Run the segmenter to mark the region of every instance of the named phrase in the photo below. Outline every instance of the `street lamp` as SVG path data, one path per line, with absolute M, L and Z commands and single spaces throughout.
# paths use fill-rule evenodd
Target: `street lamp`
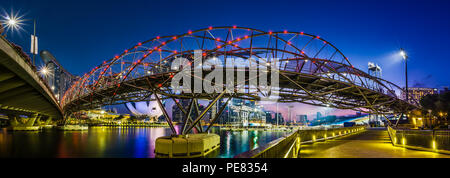
M 4 25 L 5 26 L 7 31 L 10 30 L 11 32 L 15 31 L 19 31 L 23 29 L 22 26 L 24 21 L 24 15 L 20 15 L 19 12 L 16 12 L 15 15 L 12 11 L 11 14 L 2 15 L 1 17 L 4 19 L 0 20 L 3 26 Z M 35 58 L 37 53 L 37 46 L 36 27 L 36 21 L 34 18 L 33 23 L 33 30 L 32 39 L 31 52 L 33 55 L 32 63 L 34 66 L 35 62 Z M 5 38 L 6 36 L 6 31 L 5 33 Z
M 403 58 L 405 62 L 405 84 L 406 86 L 405 85 L 406 92 L 405 90 L 406 94 L 406 100 L 409 104 L 409 96 L 408 81 L 407 65 L 408 54 L 407 56 L 407 54 L 403 48 L 400 48 L 400 54 Z M 407 114 L 406 116 L 405 114 L 406 118 L 407 120 L 408 118 Z
M 5 26 L 7 31 L 23 30 L 22 29 L 21 25 L 23 25 L 23 16 L 21 16 L 17 13 L 14 14 L 12 11 L 11 14 L 8 14 L 2 15 L 2 20 L 0 20 L 2 24 L 3 25 Z
M 10 26 L 14 27 L 17 23 L 18 22 L 14 19 L 9 19 L 7 22 L 9 26 Z
M 42 75 L 40 76 L 43 76 L 46 80 L 47 78 L 50 74 L 50 72 L 49 68 L 45 67 L 47 66 L 43 66 L 39 69 L 39 73 Z

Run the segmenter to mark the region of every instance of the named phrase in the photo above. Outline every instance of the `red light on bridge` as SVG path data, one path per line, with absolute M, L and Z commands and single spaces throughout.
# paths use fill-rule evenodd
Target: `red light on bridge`
M 125 64 L 125 62 L 120 62 L 123 64 Z
M 220 38 L 216 38 L 216 41 L 220 41 Z
M 247 39 L 248 37 L 248 35 L 245 35 L 244 38 Z
M 172 78 L 175 76 L 173 75 L 168 76 L 171 78 Z
M 174 36 L 173 39 L 176 40 L 177 38 L 178 37 Z
M 189 29 L 188 34 L 192 34 L 192 31 L 190 30 Z
M 118 59 L 120 57 L 116 55 L 115 58 L 116 59 Z
M 127 50 L 123 51 L 126 53 L 129 51 Z
M 235 40 L 239 41 L 242 39 L 238 38 Z
M 238 26 L 234 25 L 233 28 L 236 29 L 237 27 Z
M 300 35 L 304 35 L 304 32 L 300 32 Z
M 221 48 L 221 45 L 218 45 L 217 48 Z
M 162 45 L 165 45 L 166 43 L 167 42 L 162 42 Z
M 173 53 L 176 54 L 177 54 L 177 50 L 174 50 Z
M 202 53 L 202 56 L 206 56 L 206 53 Z
M 214 28 L 211 26 L 209 26 L 209 30 L 212 30 Z
M 237 48 L 239 46 L 237 44 L 233 44 L 235 45 L 233 46 Z
M 286 34 L 287 32 L 287 30 L 282 31 Z
M 321 38 L 319 37 L 321 36 L 316 36 L 317 39 Z
M 157 36 L 156 39 L 160 39 L 160 36 Z
M 268 34 L 271 35 L 272 35 L 272 31 L 269 31 Z
M 138 46 L 141 46 L 142 44 L 143 43 L 138 43 Z
M 158 84 L 158 87 L 162 87 L 162 84 Z

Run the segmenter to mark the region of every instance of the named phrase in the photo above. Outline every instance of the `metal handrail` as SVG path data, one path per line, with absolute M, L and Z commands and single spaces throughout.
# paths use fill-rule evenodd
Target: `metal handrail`
M 296 158 L 300 149 L 300 145 L 303 144 L 323 140 L 330 139 L 345 135 L 358 131 L 363 130 L 366 126 L 357 126 L 355 127 L 348 127 L 325 130 L 297 130 L 287 136 L 277 139 L 263 146 L 240 154 L 235 156 L 235 158 L 271 158 L 275 157 L 280 158 Z M 339 132 L 344 132 L 346 133 L 335 136 L 327 136 L 328 132 L 334 133 Z M 303 132 L 304 135 L 308 135 L 308 133 L 312 133 L 312 138 L 301 138 Z M 322 136 L 322 138 L 315 138 L 318 137 Z M 319 134 L 322 133 L 322 135 Z
M 422 150 L 427 151 L 437 152 L 439 153 L 450 154 L 450 130 L 424 130 L 402 129 L 395 129 L 389 126 L 388 127 L 388 133 L 390 137 L 393 146 L 397 146 L 402 147 Z

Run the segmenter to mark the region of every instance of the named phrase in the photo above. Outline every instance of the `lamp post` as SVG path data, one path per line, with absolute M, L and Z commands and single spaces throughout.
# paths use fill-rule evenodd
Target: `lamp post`
M 403 58 L 405 62 L 405 84 L 406 100 L 409 104 L 409 97 L 408 80 L 407 63 L 408 56 L 404 49 L 402 48 L 400 48 L 400 53 Z M 408 119 L 408 115 L 406 113 L 406 119 Z
M 15 15 L 12 11 L 10 15 L 2 16 L 5 19 L 0 20 L 2 23 L 6 28 L 6 30 L 4 35 L 6 38 L 6 31 L 12 30 L 10 31 L 18 31 L 23 29 L 22 26 L 24 23 L 23 15 L 19 15 L 18 13 L 15 13 Z M 34 18 L 33 23 L 33 27 L 32 42 L 31 49 L 33 56 L 33 58 L 31 62 L 34 66 L 35 64 L 35 59 L 37 52 L 37 46 L 36 27 L 36 21 Z

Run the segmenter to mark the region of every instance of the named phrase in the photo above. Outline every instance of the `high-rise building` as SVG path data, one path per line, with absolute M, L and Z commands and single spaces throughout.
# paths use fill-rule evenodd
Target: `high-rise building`
M 372 62 L 368 62 L 368 74 L 376 77 L 381 78 L 382 70 L 380 66 Z
M 322 116 L 323 115 L 319 112 L 317 112 L 316 119 L 320 119 Z
M 409 101 L 408 102 L 415 104 L 415 102 L 419 103 L 421 98 L 424 96 L 431 94 L 438 94 L 438 89 L 434 88 L 430 88 L 414 87 L 408 87 L 409 97 Z M 406 99 L 406 93 L 402 91 L 402 98 L 405 99 Z
M 296 115 L 296 120 L 297 124 L 302 125 L 307 125 L 307 121 L 308 123 L 307 119 L 307 115 Z

